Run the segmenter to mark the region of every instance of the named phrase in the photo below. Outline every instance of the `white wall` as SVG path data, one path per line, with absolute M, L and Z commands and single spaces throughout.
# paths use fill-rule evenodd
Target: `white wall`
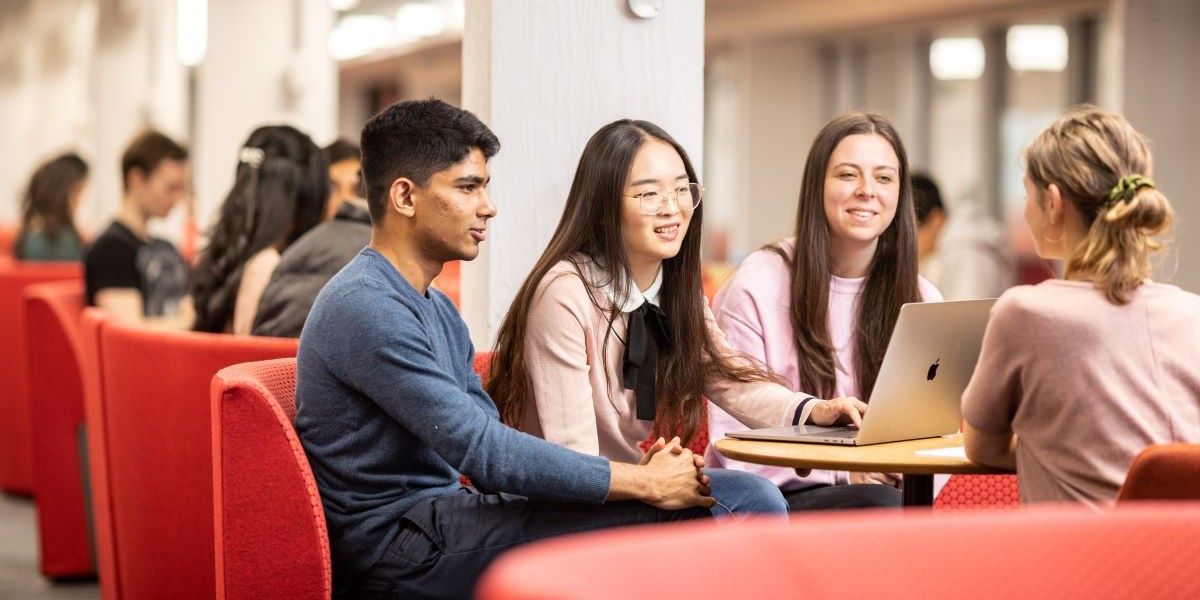
M 463 104 L 493 128 L 503 147 L 491 165 L 491 194 L 500 212 L 489 228 L 489 238 L 480 257 L 464 266 L 462 287 L 463 311 L 477 347 L 489 344 L 516 291 L 545 246 L 559 218 L 584 143 L 600 126 L 622 117 L 646 119 L 663 127 L 685 147 L 697 169 L 703 172 L 703 62 L 704 6 L 700 1 L 666 2 L 660 15 L 650 20 L 635 19 L 618 1 L 550 2 L 534 0 L 467 0 L 463 53 Z
M 826 119 L 819 46 L 813 41 L 803 40 L 740 41 L 714 54 L 709 71 L 709 159 L 706 201 L 711 212 L 706 212 L 706 227 L 709 231 L 728 230 L 728 258 L 737 263 L 745 254 L 792 232 L 804 164 L 810 144 Z
M 327 35 L 334 18 L 327 2 L 266 0 L 214 0 L 209 2 L 208 45 L 206 58 L 197 69 L 196 126 L 193 154 L 197 223 L 202 229 L 210 225 L 233 180 L 238 150 L 251 131 L 262 124 L 290 124 L 309 134 L 319 145 L 329 142 L 337 132 L 336 114 L 337 90 L 336 65 L 327 52 Z M 293 7 L 301 9 L 300 39 L 293 39 Z
M 1200 55 L 1200 37 L 1195 33 L 1200 26 L 1200 4 L 1191 0 L 1126 0 L 1117 25 L 1122 32 L 1124 56 L 1120 89 L 1122 94 L 1123 112 L 1130 122 L 1151 140 L 1155 161 L 1154 179 L 1176 209 L 1175 255 L 1160 268 L 1159 276 L 1193 292 L 1200 292 L 1200 201 L 1196 195 L 1194 180 L 1197 157 L 1196 144 L 1200 137 L 1200 110 L 1195 103 L 1200 96 L 1200 70 L 1195 62 Z
M 0 76 L 0 176 L 0 221 L 16 221 L 19 217 L 19 200 L 30 176 L 38 164 L 62 152 L 77 151 L 89 158 L 90 125 L 94 122 L 88 91 L 88 82 L 97 11 L 94 0 L 64 0 L 57 2 L 31 2 L 23 13 L 14 5 L 0 10 L 0 64 L 5 70 Z
M 175 2 L 124 3 L 134 8 L 123 11 L 115 10 L 116 3 L 108 3 L 100 12 L 90 85 L 95 117 L 92 123 L 92 201 L 81 207 L 78 221 L 98 234 L 117 209 L 123 194 L 120 167 L 121 157 L 129 141 L 143 129 L 152 127 L 184 144 L 188 143 L 186 117 L 187 112 L 186 71 L 176 60 Z M 187 208 L 177 207 L 171 226 L 156 225 L 155 233 L 177 241 L 182 232 L 179 226 Z

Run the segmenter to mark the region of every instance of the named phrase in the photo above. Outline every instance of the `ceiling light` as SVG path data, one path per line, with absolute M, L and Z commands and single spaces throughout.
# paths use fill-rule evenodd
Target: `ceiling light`
M 1015 71 L 1050 71 L 1055 72 L 1064 70 L 1068 61 L 1068 38 L 1064 28 L 1056 25 L 1019 25 L 1008 28 L 1006 40 L 1006 53 L 1009 66 Z
M 985 51 L 982 43 L 978 38 L 970 37 L 939 38 L 932 42 L 930 49 L 930 68 L 934 77 L 939 80 L 966 80 L 977 79 L 983 74 L 985 59 Z

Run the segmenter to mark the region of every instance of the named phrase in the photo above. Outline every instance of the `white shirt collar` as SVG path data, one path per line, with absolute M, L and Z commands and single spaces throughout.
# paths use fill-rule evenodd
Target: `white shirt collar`
M 593 284 L 600 288 L 609 301 L 619 306 L 622 313 L 628 313 L 634 311 L 647 301 L 655 305 L 659 305 L 660 292 L 663 280 L 663 270 L 661 265 L 652 283 L 643 293 L 631 278 L 627 283 L 628 296 L 622 304 L 618 304 L 615 287 L 612 278 L 598 268 L 594 261 L 588 260 L 587 265 L 592 272 L 591 277 Z M 603 281 L 603 285 L 598 284 Z

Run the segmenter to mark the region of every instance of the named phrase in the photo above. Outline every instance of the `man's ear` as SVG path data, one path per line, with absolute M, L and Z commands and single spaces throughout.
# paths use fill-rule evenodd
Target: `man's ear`
M 131 190 L 138 189 L 144 185 L 147 178 L 147 173 L 140 167 L 135 166 L 131 167 L 126 176 L 125 185 L 126 190 Z
M 416 188 L 415 184 L 408 178 L 401 177 L 393 181 L 389 189 L 388 204 L 389 209 L 405 217 L 412 217 L 415 213 L 415 203 L 413 195 Z

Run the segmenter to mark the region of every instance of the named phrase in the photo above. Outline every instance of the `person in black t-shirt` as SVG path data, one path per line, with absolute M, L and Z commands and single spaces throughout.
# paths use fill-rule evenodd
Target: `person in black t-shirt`
M 152 322 L 172 327 L 189 328 L 193 315 L 190 302 L 186 297 L 190 267 L 170 242 L 151 237 L 147 230 L 148 219 L 165 217 L 184 195 L 187 181 L 187 150 L 161 133 L 149 130 L 134 139 L 123 154 L 122 165 L 125 194 L 113 223 L 95 241 L 85 256 L 84 264 L 87 303 L 103 309 L 124 320 Z

